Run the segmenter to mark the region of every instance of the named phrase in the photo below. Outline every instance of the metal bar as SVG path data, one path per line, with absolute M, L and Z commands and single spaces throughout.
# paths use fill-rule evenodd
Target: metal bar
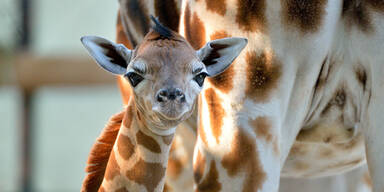
M 21 35 L 18 43 L 19 47 L 19 49 L 23 50 L 27 50 L 29 48 L 30 44 L 30 27 L 31 16 L 30 12 L 31 8 L 31 0 L 19 0 L 20 12 L 21 19 L 20 28 Z
M 21 148 L 22 146 L 21 153 L 22 151 L 21 158 L 22 173 L 21 176 L 21 192 L 32 192 L 32 179 L 31 181 L 32 171 L 32 146 L 33 142 L 31 120 L 31 110 L 32 91 L 22 87 L 22 104 L 23 108 L 22 117 L 22 127 L 21 134 L 22 132 Z M 31 0 L 19 0 L 20 17 L 20 25 L 15 25 L 19 27 L 19 31 L 21 32 L 20 37 L 18 44 L 18 52 L 26 51 L 30 48 L 30 44 L 31 14 Z
M 33 132 L 31 124 L 32 123 L 31 119 L 32 107 L 32 95 L 30 91 L 24 89 L 23 91 L 22 89 L 22 102 L 23 106 L 22 123 L 22 153 L 21 157 L 22 157 L 21 161 L 22 165 L 22 176 L 21 174 L 22 189 L 21 191 L 25 192 L 29 192 L 33 191 L 32 188 L 32 180 L 31 182 L 32 174 L 32 144 L 33 146 L 32 138 Z

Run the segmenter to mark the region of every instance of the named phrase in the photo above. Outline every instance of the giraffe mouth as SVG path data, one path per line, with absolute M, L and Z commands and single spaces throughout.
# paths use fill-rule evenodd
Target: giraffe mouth
M 188 108 L 186 105 L 178 103 L 169 103 L 166 105 L 158 105 L 153 107 L 152 109 L 155 113 L 159 115 L 160 119 L 176 121 L 184 118 L 182 117 L 187 113 L 188 109 Z

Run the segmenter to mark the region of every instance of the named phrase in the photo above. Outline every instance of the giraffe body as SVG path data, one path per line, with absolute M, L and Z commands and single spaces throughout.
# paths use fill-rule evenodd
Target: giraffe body
M 384 153 L 382 153 L 384 130 L 382 126 L 381 110 L 384 105 L 383 71 L 384 27 L 384 1 L 367 0 L 335 1 L 320 0 L 303 2 L 294 0 L 266 1 L 225 0 L 221 1 L 199 0 L 170 2 L 168 9 L 176 9 L 180 17 L 168 17 L 169 21 L 180 21 L 179 30 L 196 50 L 204 45 L 206 41 L 218 38 L 234 36 L 242 36 L 249 39 L 249 44 L 228 70 L 220 75 L 208 80 L 199 98 L 200 105 L 197 119 L 198 135 L 194 152 L 194 178 L 196 191 L 277 191 L 280 177 L 318 177 L 339 174 L 360 166 L 367 161 L 372 179 L 374 192 L 380 192 L 384 190 L 382 179 L 384 175 Z M 121 14 L 126 33 L 131 34 L 131 42 L 138 41 L 141 37 L 139 28 L 133 22 L 137 17 Z M 149 1 L 141 5 L 142 16 L 157 11 L 157 16 L 163 12 L 155 5 L 160 1 Z M 127 2 L 134 3 L 134 1 L 122 1 L 120 10 L 130 10 Z M 177 5 L 182 5 L 179 11 Z

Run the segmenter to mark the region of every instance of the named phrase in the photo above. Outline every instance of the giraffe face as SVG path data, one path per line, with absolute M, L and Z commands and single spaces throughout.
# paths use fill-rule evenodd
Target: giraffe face
M 205 78 L 208 74 L 206 67 L 199 59 L 192 48 L 185 41 L 175 42 L 171 40 L 159 40 L 157 41 L 144 43 L 137 49 L 130 63 L 124 76 L 130 83 L 133 89 L 136 103 L 147 112 L 151 112 L 154 119 L 163 119 L 166 121 L 173 121 L 178 122 L 188 118 L 194 107 L 195 101 L 203 86 Z
M 144 115 L 146 119 L 156 124 L 167 125 L 166 127 L 173 127 L 189 117 L 192 113 L 194 108 L 196 99 L 203 87 L 205 77 L 218 75 L 226 69 L 240 53 L 247 43 L 247 39 L 234 37 L 215 40 L 209 42 L 202 48 L 196 52 L 185 39 L 178 34 L 161 25 L 158 21 L 153 18 L 156 25 L 145 37 L 143 42 L 134 50 L 129 50 L 123 45 L 114 43 L 101 37 L 89 36 L 84 37 L 80 40 L 100 66 L 108 71 L 118 75 L 122 75 L 130 82 L 135 98 L 136 106 Z

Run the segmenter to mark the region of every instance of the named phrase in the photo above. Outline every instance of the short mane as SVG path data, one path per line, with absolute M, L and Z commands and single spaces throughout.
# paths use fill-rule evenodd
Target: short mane
M 121 112 L 112 116 L 109 120 L 106 126 L 94 144 L 90 152 L 85 171 L 88 173 L 84 180 L 81 191 L 84 192 L 97 192 L 103 180 L 107 164 L 116 139 L 123 120 L 125 114 L 125 110 Z

